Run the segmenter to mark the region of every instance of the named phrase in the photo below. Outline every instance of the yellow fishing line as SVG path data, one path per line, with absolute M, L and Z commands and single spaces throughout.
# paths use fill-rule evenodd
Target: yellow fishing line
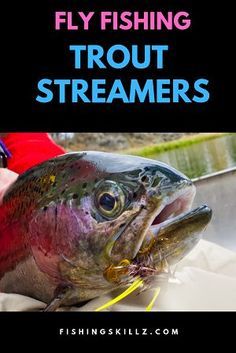
M 109 307 L 113 305 L 123 299 L 130 294 L 136 289 L 143 283 L 143 280 L 139 279 L 137 279 L 131 284 L 129 288 L 126 289 L 126 290 L 116 297 L 103 305 L 95 310 L 96 311 L 100 311 Z
M 146 311 L 151 311 L 154 304 L 160 292 L 160 288 L 159 286 L 156 290 L 154 295 L 151 301 L 147 307 L 146 306 Z

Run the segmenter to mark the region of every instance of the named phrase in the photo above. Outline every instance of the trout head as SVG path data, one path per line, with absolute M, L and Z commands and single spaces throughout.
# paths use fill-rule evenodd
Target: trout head
M 195 187 L 187 177 L 173 168 L 163 163 L 140 157 L 98 152 L 82 152 L 63 155 L 41 164 L 20 177 L 22 185 L 33 185 L 31 191 L 28 187 L 28 196 L 34 199 L 30 211 L 25 218 L 28 242 L 38 268 L 59 284 L 93 291 L 90 297 L 96 296 L 96 290 L 103 289 L 109 290 L 130 283 L 138 276 L 147 280 L 160 273 L 166 265 L 177 262 L 197 244 L 203 231 L 211 219 L 211 210 L 205 205 L 191 211 L 191 207 L 195 194 Z M 38 192 L 33 197 L 36 187 Z

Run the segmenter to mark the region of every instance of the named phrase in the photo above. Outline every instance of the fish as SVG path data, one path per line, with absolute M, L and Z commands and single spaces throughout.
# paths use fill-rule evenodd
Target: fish
M 156 278 L 167 272 L 170 266 L 178 262 L 191 251 L 199 241 L 212 216 L 212 210 L 205 204 L 192 210 L 192 205 L 197 189 L 189 178 L 169 165 L 155 160 L 136 156 L 94 151 L 83 151 L 66 153 L 42 163 L 21 174 L 5 193 L 0 208 L 0 292 L 22 294 L 46 303 L 45 311 L 54 311 L 63 306 L 79 305 L 116 289 L 123 288 L 135 282 L 138 278 L 142 279 L 142 290 L 146 290 L 154 285 Z

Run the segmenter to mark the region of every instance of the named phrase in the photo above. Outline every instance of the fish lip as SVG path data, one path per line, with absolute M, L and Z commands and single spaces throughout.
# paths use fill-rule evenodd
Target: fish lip
M 109 251 L 108 257 L 113 258 L 117 256 L 118 252 L 116 247 L 119 243 L 121 237 L 125 232 L 127 228 L 132 227 L 137 221 L 139 216 L 143 222 L 140 226 L 137 232 L 135 241 L 132 244 L 132 251 L 130 247 L 130 253 L 125 255 L 131 261 L 133 261 L 142 247 L 144 243 L 148 241 L 147 239 L 150 228 L 157 217 L 162 214 L 163 210 L 174 204 L 178 200 L 183 200 L 184 202 L 181 212 L 182 213 L 189 209 L 192 204 L 196 191 L 196 189 L 191 180 L 187 179 L 183 179 L 175 183 L 169 183 L 164 184 L 161 188 L 155 189 L 151 188 L 149 191 L 148 199 L 146 204 L 144 203 L 134 217 L 126 223 L 119 236 L 115 236 L 116 239 Z
M 129 252 L 123 254 L 129 261 L 133 262 L 136 258 L 144 249 L 149 247 L 151 239 L 157 240 L 158 236 L 158 232 L 163 226 L 169 222 L 176 222 L 176 226 L 182 219 L 187 218 L 202 209 L 201 207 L 191 211 L 192 204 L 196 193 L 196 188 L 190 179 L 182 179 L 175 183 L 166 183 L 157 189 L 150 189 L 146 205 L 134 216 L 132 220 L 129 219 L 129 224 L 124 227 L 110 249 L 110 259 L 112 259 L 118 263 L 119 255 L 119 245 L 120 237 L 125 233 L 126 229 L 130 227 L 132 228 L 137 221 L 139 216 L 141 221 L 143 216 L 144 223 L 140 223 L 140 228 L 137 232 L 135 241 L 132 244 L 132 248 L 129 248 Z M 210 210 L 206 206 L 202 206 L 203 209 Z
M 162 204 L 159 206 L 157 208 L 150 220 L 149 224 L 143 231 L 142 241 L 136 249 L 135 253 L 133 255 L 133 260 L 134 260 L 144 245 L 145 243 L 149 243 L 148 234 L 151 229 L 151 233 L 157 235 L 158 231 L 167 223 L 177 219 L 181 221 L 182 217 L 186 217 L 191 214 L 191 212 L 195 211 L 201 207 L 199 207 L 193 210 L 191 208 L 196 192 L 196 188 L 192 182 L 188 179 L 184 179 L 181 183 L 181 187 L 176 190 L 169 198 L 163 199 Z M 178 213 L 174 216 L 169 218 L 168 216 L 162 220 L 158 223 L 154 224 L 155 222 L 162 213 L 170 207 L 174 205 L 177 201 L 184 202 L 182 209 L 179 211 L 172 209 Z M 154 230 L 156 227 L 156 231 Z
M 163 262 L 168 265 L 172 265 L 177 263 L 190 252 L 199 241 L 203 232 L 212 218 L 212 209 L 206 205 L 202 205 L 188 211 L 180 214 L 161 223 L 157 232 L 154 236 L 155 242 L 154 240 L 149 248 L 149 256 L 151 256 L 153 260 L 153 266 L 159 268 Z
M 178 229 L 180 224 L 184 226 L 191 224 L 191 222 L 195 222 L 198 226 L 197 231 L 193 231 L 185 238 L 192 239 L 191 242 L 196 238 L 196 234 L 198 234 L 198 239 L 199 241 L 203 230 L 204 230 L 210 221 L 212 216 L 212 209 L 207 205 L 203 205 L 193 208 L 191 208 L 196 192 L 196 188 L 195 188 L 185 190 L 179 195 L 173 197 L 171 201 L 165 205 L 163 210 L 159 213 L 158 211 L 155 219 L 159 218 L 164 209 L 175 205 L 176 201 L 184 201 L 184 207 L 173 217 L 171 216 L 161 220 L 159 223 L 153 224 L 146 230 L 146 235 L 135 258 L 144 251 L 145 252 L 151 254 L 153 251 L 152 245 L 158 241 L 159 232 L 161 234 L 161 238 L 165 234 L 170 232 L 168 231 Z M 170 257 L 171 254 L 167 255 Z M 168 211 L 167 214 L 168 217 Z
M 170 225 L 177 224 L 181 222 L 182 221 L 187 221 L 193 218 L 194 217 L 200 216 L 205 217 L 208 221 L 209 222 L 212 216 L 212 212 L 211 208 L 207 205 L 203 205 L 196 207 L 186 212 L 182 212 L 176 216 L 174 217 L 169 218 L 160 223 L 156 225 L 153 225 L 150 227 L 152 232 L 154 235 L 158 235 L 158 234 L 161 229 Z
M 175 217 L 187 212 L 188 211 L 190 211 L 195 197 L 196 191 L 196 187 L 192 184 L 190 184 L 187 188 L 178 190 L 166 201 L 168 202 L 163 202 L 162 208 L 161 211 L 157 210 L 157 212 L 156 216 L 153 221 L 152 225 L 159 224 L 160 224 L 166 221 L 167 219 Z M 175 212 L 175 216 L 171 217 L 171 216 Z

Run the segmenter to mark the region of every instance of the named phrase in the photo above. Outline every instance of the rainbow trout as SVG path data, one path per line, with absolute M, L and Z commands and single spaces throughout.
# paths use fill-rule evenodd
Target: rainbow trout
M 80 153 L 69 153 L 47 161 L 29 170 L 20 176 L 5 194 L 0 209 L 0 291 L 7 293 L 16 293 L 29 296 L 47 303 L 46 312 L 55 310 L 62 305 L 74 305 L 128 285 L 142 277 L 144 289 L 151 287 L 158 275 L 165 271 L 166 267 L 179 261 L 197 244 L 203 231 L 211 219 L 211 211 L 206 205 L 190 210 L 195 194 L 195 188 L 192 182 L 184 175 L 166 164 L 146 158 L 99 152 L 82 152 Z

